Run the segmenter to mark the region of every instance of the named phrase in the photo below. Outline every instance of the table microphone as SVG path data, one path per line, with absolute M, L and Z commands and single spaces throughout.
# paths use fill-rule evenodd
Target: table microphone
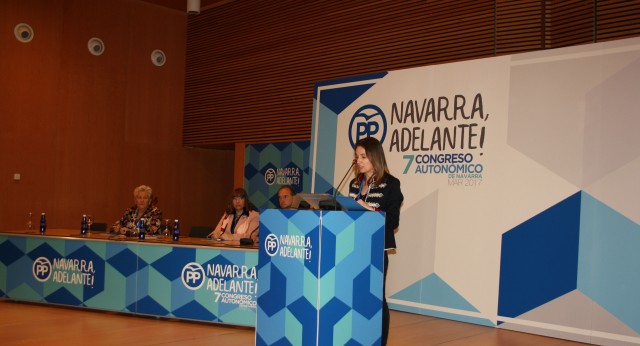
M 240 238 L 240 245 L 253 245 L 254 242 L 252 238 L 251 237 L 259 228 L 259 226 L 258 226 L 250 233 L 248 238 Z

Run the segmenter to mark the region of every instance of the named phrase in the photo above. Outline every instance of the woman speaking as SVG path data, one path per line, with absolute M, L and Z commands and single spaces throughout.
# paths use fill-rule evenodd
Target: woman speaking
M 400 207 L 404 198 L 400 188 L 400 181 L 389 173 L 385 157 L 381 143 L 376 138 L 368 137 L 360 140 L 356 143 L 354 153 L 356 164 L 353 169 L 355 177 L 350 183 L 349 190 L 349 196 L 357 200 L 359 204 L 369 210 L 376 211 L 382 211 L 386 212 L 385 227 L 385 242 L 384 265 L 382 335 L 382 345 L 386 345 L 388 337 L 390 315 L 385 292 L 388 263 L 388 250 L 396 248 L 394 230 L 399 226 Z

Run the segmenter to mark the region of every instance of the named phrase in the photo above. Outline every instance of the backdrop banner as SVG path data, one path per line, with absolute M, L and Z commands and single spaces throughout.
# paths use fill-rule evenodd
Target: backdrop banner
M 297 142 L 287 142 L 263 144 L 255 144 L 245 145 L 244 186 L 251 201 L 259 208 L 275 208 L 279 206 L 277 194 L 279 188 L 284 185 L 291 185 L 296 193 L 310 190 L 308 180 L 309 172 L 309 141 L 301 141 Z
M 316 83 L 309 165 L 311 193 L 331 193 L 353 160 L 353 144 L 362 137 L 374 136 L 382 142 L 391 173 L 400 178 L 405 197 L 397 238 L 397 253 L 391 256 L 386 293 L 393 309 L 593 343 L 625 342 L 640 343 L 640 212 L 640 141 L 637 133 L 640 126 L 640 38 L 623 40 L 401 70 Z M 339 192 L 346 195 L 348 183 Z

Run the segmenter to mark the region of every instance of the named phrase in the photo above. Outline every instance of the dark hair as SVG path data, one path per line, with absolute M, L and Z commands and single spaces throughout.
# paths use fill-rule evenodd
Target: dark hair
M 242 188 L 235 188 L 230 195 L 229 202 L 225 211 L 229 215 L 235 214 L 235 209 L 233 206 L 233 199 L 236 197 L 240 197 L 245 200 L 245 204 L 243 210 L 243 214 L 248 215 L 250 211 L 256 211 L 257 209 L 250 200 L 246 191 Z
M 287 184 L 288 185 L 284 185 L 279 188 L 278 193 L 282 190 L 284 189 L 288 189 L 289 190 L 291 195 L 294 196 L 296 195 L 296 193 L 292 186 Z
M 365 151 L 366 155 L 373 167 L 375 178 L 375 183 L 376 185 L 381 183 L 385 174 L 389 173 L 383 148 L 379 140 L 373 137 L 367 137 L 359 140 L 354 147 L 354 152 L 357 147 L 362 147 Z M 359 174 L 358 166 L 354 164 L 353 171 L 356 178 Z

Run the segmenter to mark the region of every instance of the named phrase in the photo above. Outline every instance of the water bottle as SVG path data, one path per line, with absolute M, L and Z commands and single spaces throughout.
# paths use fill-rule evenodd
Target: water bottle
M 174 220 L 173 237 L 173 241 L 178 241 L 179 239 L 180 234 L 179 225 L 179 220 L 177 219 Z
M 44 212 L 42 214 L 41 212 L 40 225 L 40 233 L 43 234 L 45 233 L 47 225 L 46 224 L 46 216 Z
M 81 226 L 81 230 L 80 228 L 81 235 L 86 235 L 87 233 L 88 226 L 87 222 L 87 218 L 86 214 L 84 214 L 82 215 Z
M 139 240 L 145 240 L 146 230 L 145 218 L 141 218 L 140 221 L 139 232 L 138 234 Z

